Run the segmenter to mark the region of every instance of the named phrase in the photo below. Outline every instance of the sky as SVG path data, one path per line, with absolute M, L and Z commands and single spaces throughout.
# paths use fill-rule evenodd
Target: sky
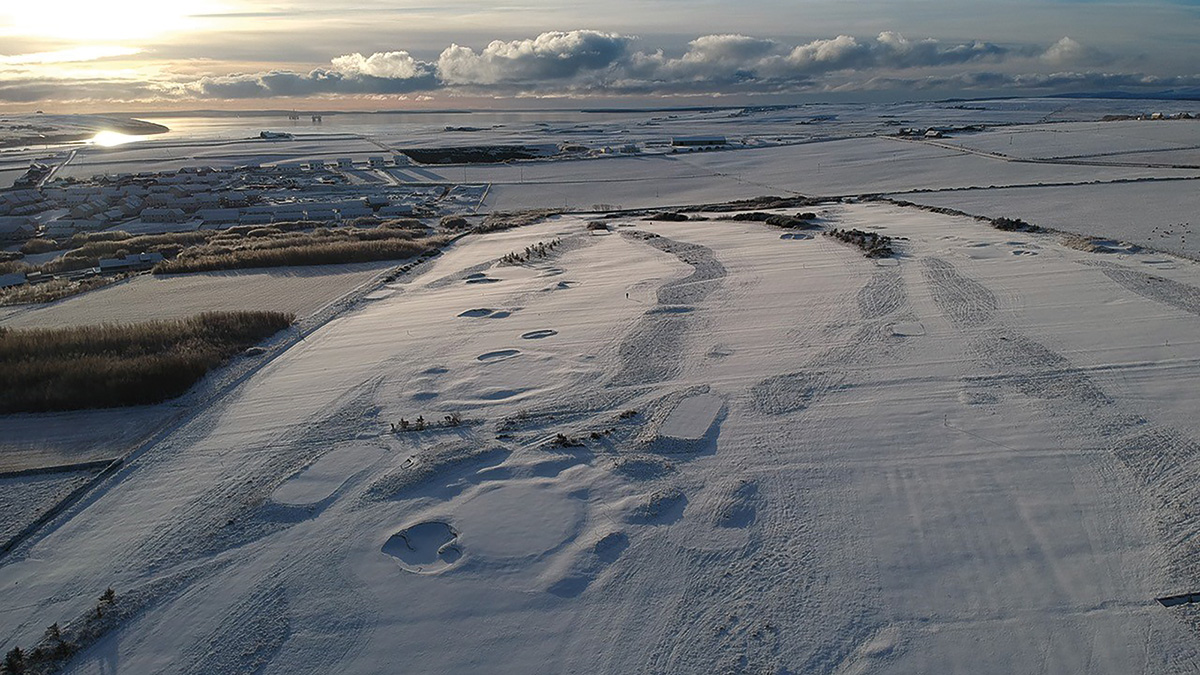
M 857 100 L 872 101 L 1109 91 L 1200 91 L 1200 0 L 1145 2 L 1095 2 L 1083 0 L 618 0 L 575 2 L 539 0 L 360 0 L 356 1 L 142 0 L 26 0 L 0 9 L 0 110 L 72 112 L 237 109 L 370 110 L 651 105 L 735 105 Z

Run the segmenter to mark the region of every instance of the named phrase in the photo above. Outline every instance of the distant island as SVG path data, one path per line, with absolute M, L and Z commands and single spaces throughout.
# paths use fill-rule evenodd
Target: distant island
M 169 127 L 139 119 L 95 115 L 53 114 L 36 113 L 32 114 L 8 115 L 0 117 L 0 148 L 60 144 L 85 141 L 91 139 L 99 132 L 108 131 L 131 135 L 153 135 L 169 132 Z

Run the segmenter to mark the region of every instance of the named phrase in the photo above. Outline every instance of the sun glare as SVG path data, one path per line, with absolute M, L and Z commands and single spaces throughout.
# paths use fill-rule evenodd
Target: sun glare
M 142 140 L 145 138 L 144 136 L 130 135 L 112 131 L 100 131 L 90 141 L 91 144 L 102 147 L 113 147 Z
M 205 2 L 176 3 L 146 0 L 109 0 L 103 3 L 92 0 L 59 0 L 55 2 L 14 2 L 12 7 L 0 11 L 0 18 L 8 21 L 7 31 L 20 36 L 37 37 L 94 42 L 150 38 L 186 28 L 189 16 L 204 10 Z

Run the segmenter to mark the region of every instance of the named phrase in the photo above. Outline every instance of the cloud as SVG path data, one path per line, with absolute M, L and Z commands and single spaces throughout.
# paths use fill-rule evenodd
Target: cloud
M 390 51 L 392 52 L 375 53 L 367 57 L 357 53 L 337 57 L 332 60 L 334 69 L 347 75 L 353 76 L 357 75 L 390 79 L 409 79 L 427 75 L 429 71 L 429 65 L 417 61 L 406 51 Z
M 631 38 L 617 34 L 586 30 L 576 30 L 567 32 L 546 32 L 532 39 L 508 41 L 494 41 L 477 53 L 473 49 L 453 44 L 442 52 L 437 61 L 436 70 L 438 78 L 446 85 L 468 85 L 525 84 L 564 80 L 606 69 L 615 64 L 626 55 L 627 46 Z
M 53 51 L 10 55 L 0 55 L 0 65 L 8 66 L 21 65 L 38 65 L 85 62 L 109 58 L 137 55 L 143 50 L 136 48 L 124 47 L 113 45 L 91 45 Z
M 298 73 L 287 71 L 275 71 L 259 74 L 237 74 L 225 76 L 202 78 L 190 86 L 191 91 L 199 98 L 242 99 L 284 97 L 300 97 L 339 94 L 345 95 L 402 94 L 436 89 L 438 85 L 431 73 L 417 73 L 410 77 L 380 77 L 363 74 L 347 74 L 339 70 L 316 69 L 308 73 Z
M 149 76 L 143 82 L 79 74 L 76 92 L 67 91 L 62 70 L 40 89 L 29 64 L 9 67 L 27 79 L 0 91 L 0 100 L 27 101 L 56 98 L 66 100 L 105 95 L 122 100 L 143 96 L 150 100 L 243 99 L 324 96 L 482 95 L 493 96 L 583 96 L 764 94 L 893 89 L 999 92 L 1079 90 L 1089 87 L 1142 89 L 1171 86 L 1170 81 L 1138 73 L 1099 73 L 1088 70 L 1104 63 L 1105 55 L 1066 36 L 1050 45 L 1000 45 L 979 41 L 945 42 L 929 39 L 912 40 L 892 30 L 864 39 L 844 34 L 797 44 L 733 33 L 706 35 L 691 40 L 682 51 L 671 54 L 661 49 L 633 48 L 641 42 L 632 36 L 589 30 L 550 31 L 528 39 L 492 42 L 480 49 L 452 44 L 431 60 L 423 60 L 404 50 L 342 54 L 323 66 L 304 72 L 282 69 L 237 74 Z

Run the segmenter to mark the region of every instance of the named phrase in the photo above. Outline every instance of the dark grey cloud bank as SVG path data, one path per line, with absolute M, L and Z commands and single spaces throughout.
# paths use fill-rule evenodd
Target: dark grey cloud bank
M 248 99 L 325 96 L 390 96 L 406 94 L 452 94 L 494 96 L 622 96 L 811 93 L 838 91 L 920 91 L 1052 93 L 1098 89 L 1135 89 L 1200 86 L 1200 74 L 1160 77 L 1113 68 L 1113 57 L 1069 38 L 1042 45 L 1003 45 L 985 41 L 953 42 L 909 38 L 888 30 L 868 39 L 844 35 L 797 44 L 736 34 L 702 35 L 675 53 L 648 49 L 632 36 L 588 30 L 546 32 L 529 39 L 494 41 L 480 49 L 452 44 L 433 59 L 422 60 L 403 50 L 337 56 L 329 65 L 306 72 L 280 70 L 145 83 L 91 82 L 0 81 L 0 100 L 31 101 L 41 98 L 182 99 Z

